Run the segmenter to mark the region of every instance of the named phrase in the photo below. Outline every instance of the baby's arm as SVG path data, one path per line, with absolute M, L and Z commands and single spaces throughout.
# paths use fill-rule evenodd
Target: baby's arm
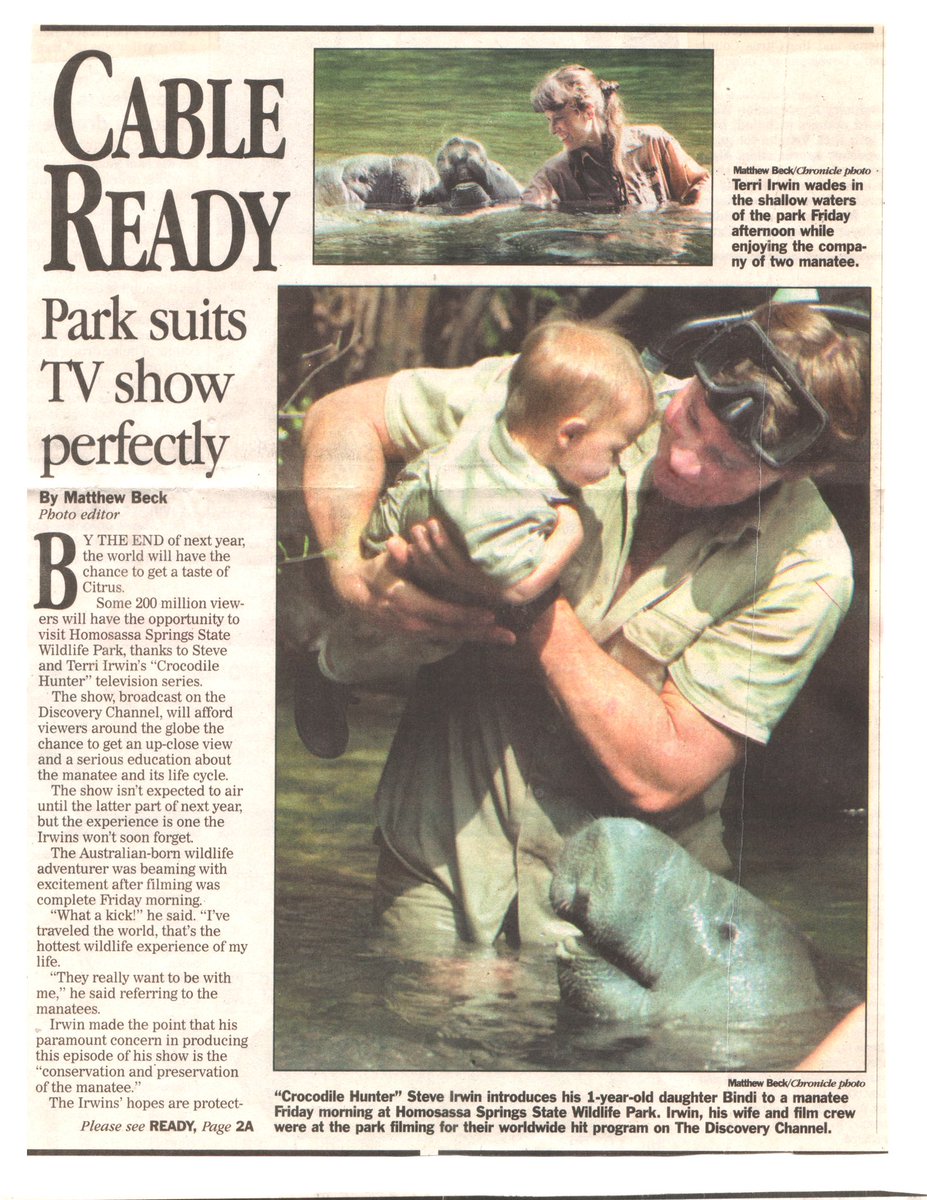
M 582 543 L 583 533 L 581 518 L 573 505 L 564 503 L 557 506 L 557 522 L 546 542 L 540 561 L 530 574 L 514 584 L 507 586 L 500 594 L 503 602 L 514 605 L 521 605 L 529 603 L 547 591 L 559 578 L 567 563 Z

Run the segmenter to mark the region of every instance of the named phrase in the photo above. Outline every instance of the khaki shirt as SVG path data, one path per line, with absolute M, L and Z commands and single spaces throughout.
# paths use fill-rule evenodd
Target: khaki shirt
M 471 561 L 500 588 L 517 583 L 532 573 L 541 561 L 549 537 L 557 523 L 557 508 L 571 499 L 552 471 L 536 460 L 510 434 L 492 396 L 478 396 L 450 443 L 430 449 L 412 461 L 380 499 L 362 539 L 368 552 L 380 553 L 394 534 L 407 535 L 412 526 L 438 516 L 466 550 Z
M 565 152 L 549 160 L 537 173 L 522 196 L 522 203 L 544 207 L 601 208 L 615 210 L 626 206 L 653 208 L 672 202 L 691 204 L 699 198 L 699 192 L 709 179 L 708 171 L 687 154 L 677 139 L 658 126 L 623 126 L 621 136 L 621 177 L 617 179 L 610 165 L 584 149 Z
M 606 480 L 583 490 L 579 506 L 587 535 L 560 582 L 590 634 L 620 660 L 624 640 L 647 654 L 646 682 L 658 691 L 669 674 L 685 698 L 712 720 L 746 738 L 765 743 L 844 617 L 853 592 L 850 553 L 837 524 L 810 479 L 784 483 L 735 508 L 706 511 L 704 526 L 688 532 L 616 599 L 660 430 L 655 426 L 623 454 L 621 464 Z M 471 938 L 491 944 L 516 894 L 521 938 L 538 941 L 560 936 L 565 928 L 550 911 L 546 892 L 563 839 L 597 816 L 632 814 L 614 783 L 600 776 L 537 679 L 512 651 L 472 646 L 422 672 L 393 744 L 376 799 L 383 841 L 414 876 L 437 885 L 463 908 Z M 490 359 L 460 371 L 416 370 L 397 374 L 388 387 L 386 415 L 390 436 L 405 453 L 413 454 L 448 437 L 477 395 L 494 397 L 501 411 L 511 359 Z M 730 864 L 721 842 L 720 813 L 726 780 L 720 780 L 700 798 L 653 820 L 708 867 L 724 871 Z M 655 383 L 664 402 L 679 383 L 662 378 Z

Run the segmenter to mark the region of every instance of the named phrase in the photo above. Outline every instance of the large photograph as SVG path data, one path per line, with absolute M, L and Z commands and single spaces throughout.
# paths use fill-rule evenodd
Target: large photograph
M 555 264 L 710 265 L 713 122 L 713 53 L 709 50 L 449 49 L 318 49 L 314 55 L 315 103 L 315 262 L 319 264 Z
M 278 697 L 274 1063 L 276 1070 L 584 1071 L 863 1070 L 868 925 L 869 529 L 869 291 L 859 288 L 290 288 L 279 289 Z

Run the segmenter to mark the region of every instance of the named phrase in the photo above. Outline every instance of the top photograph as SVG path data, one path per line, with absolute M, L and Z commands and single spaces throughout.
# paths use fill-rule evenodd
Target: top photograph
M 382 49 L 318 49 L 314 56 L 314 262 L 318 265 L 377 264 L 597 264 L 706 266 L 712 263 L 713 52 L 709 50 L 610 50 Z

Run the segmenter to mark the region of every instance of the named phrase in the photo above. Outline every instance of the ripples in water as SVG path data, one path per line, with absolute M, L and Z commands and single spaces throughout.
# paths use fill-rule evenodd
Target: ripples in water
M 618 214 L 572 214 L 543 212 L 517 208 L 489 209 L 466 215 L 452 215 L 429 209 L 400 212 L 368 211 L 324 211 L 316 216 L 314 260 L 316 264 L 566 264 L 711 265 L 711 234 L 709 214 L 672 206 L 655 211 L 628 211 Z
M 749 1029 L 705 1029 L 679 1024 L 656 1028 L 592 1020 L 560 1006 L 553 947 L 529 947 L 517 952 L 464 945 L 404 948 L 399 952 L 373 935 L 371 917 L 376 851 L 370 800 L 399 711 L 396 700 L 365 697 L 352 716 L 352 750 L 336 762 L 309 759 L 295 738 L 289 708 L 281 709 L 278 734 L 277 894 L 275 952 L 275 1070 L 667 1071 L 736 1069 L 779 1070 L 795 1066 L 854 1002 L 866 976 L 866 823 L 840 814 L 809 822 L 774 819 L 746 829 L 740 856 L 744 886 L 789 915 L 811 938 L 826 962 L 835 1010 L 792 1017 Z

